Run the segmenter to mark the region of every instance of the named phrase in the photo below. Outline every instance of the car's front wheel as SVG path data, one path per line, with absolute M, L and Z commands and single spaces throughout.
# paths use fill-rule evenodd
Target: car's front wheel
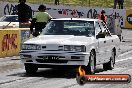
M 110 61 L 108 63 L 104 63 L 103 65 L 103 69 L 106 70 L 110 70 L 114 69 L 115 61 L 115 52 L 113 50 L 111 54 Z
M 32 64 L 23 64 L 25 65 L 25 69 L 27 74 L 33 74 L 37 72 L 38 69 L 39 68 Z

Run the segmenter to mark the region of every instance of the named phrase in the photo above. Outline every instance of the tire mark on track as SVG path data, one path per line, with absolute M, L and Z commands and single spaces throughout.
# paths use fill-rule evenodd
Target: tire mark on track
M 22 80 L 27 78 L 18 78 L 20 79 L 8 80 L 10 81 L 1 82 L 0 85 L 9 83 L 14 82 L 18 80 Z

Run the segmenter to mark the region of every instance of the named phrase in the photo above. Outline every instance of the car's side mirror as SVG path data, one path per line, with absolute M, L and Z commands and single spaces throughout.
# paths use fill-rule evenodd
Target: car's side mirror
M 105 34 L 104 33 L 100 33 L 97 35 L 96 36 L 97 40 L 99 38 L 105 38 Z

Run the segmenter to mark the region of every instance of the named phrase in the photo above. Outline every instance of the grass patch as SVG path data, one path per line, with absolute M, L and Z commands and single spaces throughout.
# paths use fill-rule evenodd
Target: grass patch
M 74 5 L 79 6 L 83 6 L 98 7 L 102 7 L 113 8 L 114 2 L 114 0 L 60 0 L 60 4 L 63 5 L 72 5 L 76 6 Z M 45 4 L 54 4 L 54 1 L 56 0 L 27 0 L 28 3 Z M 125 8 L 131 8 L 132 4 L 132 0 L 124 0 L 124 4 Z M 1 1 L 18 2 L 18 0 L 0 0 Z

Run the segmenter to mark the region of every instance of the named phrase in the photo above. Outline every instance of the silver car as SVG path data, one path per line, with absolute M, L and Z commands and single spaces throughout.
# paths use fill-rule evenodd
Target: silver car
M 103 68 L 106 70 L 114 68 L 117 46 L 120 41 L 117 35 L 111 35 L 111 34 L 106 26 L 102 21 L 98 19 L 78 18 L 60 18 L 56 19 L 52 19 L 46 26 L 43 30 L 42 34 L 39 36 L 35 38 L 30 39 L 23 43 L 22 48 L 21 46 L 20 57 L 22 62 L 24 63 L 26 72 L 31 74 L 37 71 L 39 67 L 40 68 L 42 67 L 44 68 L 49 67 L 53 68 L 55 67 L 59 68 L 64 67 L 75 67 L 82 66 L 84 67 L 86 72 L 92 74 L 94 73 L 97 65 L 103 64 Z
M 0 28 L 4 29 L 10 27 L 17 27 L 18 29 L 19 26 L 18 15 L 5 15 L 1 17 L 0 20 Z

